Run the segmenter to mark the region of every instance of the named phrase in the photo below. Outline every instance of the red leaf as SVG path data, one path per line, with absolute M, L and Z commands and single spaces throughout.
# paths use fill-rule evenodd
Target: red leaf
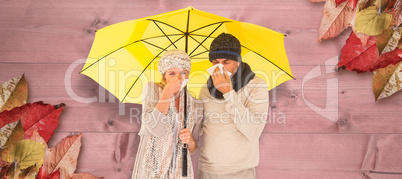
M 46 170 L 42 167 L 44 166 L 42 166 L 39 171 L 38 175 L 37 175 L 36 179 L 60 179 L 60 174 L 59 170 L 56 171 L 48 175 L 46 174 Z
M 341 51 L 341 59 L 337 66 L 339 68 L 345 67 L 347 69 L 351 71 L 356 71 L 360 73 L 364 72 L 373 71 L 385 67 L 390 64 L 395 64 L 402 60 L 402 58 L 397 55 L 402 54 L 402 50 L 398 49 L 387 53 L 385 53 L 380 56 L 378 50 L 376 46 L 376 40 L 375 36 L 370 37 L 367 43 L 367 47 L 364 47 L 360 40 L 356 36 L 353 31 L 350 36 L 347 40 L 345 45 Z
M 25 139 L 29 139 L 32 135 L 35 126 L 36 127 L 41 137 L 47 142 L 48 142 L 57 126 L 58 126 L 58 122 L 59 116 L 63 109 L 65 105 L 63 103 L 59 105 L 55 106 L 49 104 L 45 104 L 41 101 L 39 102 L 26 104 L 20 107 L 13 108 L 12 110 L 0 113 L 0 128 L 7 124 L 17 121 L 21 118 L 21 123 L 23 127 Z
M 342 3 L 348 0 L 336 0 L 336 6 L 337 6 Z

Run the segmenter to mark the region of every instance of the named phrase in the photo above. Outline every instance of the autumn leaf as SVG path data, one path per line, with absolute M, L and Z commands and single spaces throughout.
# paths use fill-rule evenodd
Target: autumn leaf
M 390 52 L 396 49 L 401 38 L 401 30 L 395 30 L 392 35 L 385 47 L 381 53 L 381 54 L 385 53 Z
M 368 40 L 370 37 L 371 36 L 363 33 L 355 33 L 355 34 L 360 40 L 363 46 L 364 47 L 368 46 L 367 45 Z
M 58 125 L 59 116 L 63 109 L 65 105 L 62 103 L 56 106 L 48 104 L 44 104 L 41 100 L 40 102 L 26 104 L 20 107 L 13 108 L 12 110 L 0 113 L 0 127 L 13 122 L 17 121 L 21 119 L 21 123 L 23 127 L 25 135 L 25 139 L 30 138 L 35 126 L 39 133 L 43 138 L 46 142 L 48 142 Z
M 46 171 L 46 173 L 52 173 L 57 170 L 60 170 L 60 174 L 62 178 L 67 178 L 71 177 L 76 169 L 77 161 L 81 145 L 81 139 L 82 135 L 81 133 L 78 135 L 72 136 L 68 136 L 62 140 L 50 149 L 50 153 L 49 154 L 45 159 L 44 165 L 43 165 Z
M 319 34 L 318 41 L 320 41 L 324 39 L 328 39 L 336 37 L 338 35 L 347 28 L 347 27 L 352 26 L 352 23 L 355 17 L 355 12 L 346 1 L 338 6 L 337 7 L 334 0 L 328 0 L 324 6 L 323 14 L 319 30 Z
M 54 172 L 48 175 L 47 175 L 46 171 L 43 167 L 43 165 L 39 170 L 38 174 L 36 178 L 37 179 L 60 179 L 60 174 L 59 170 L 57 170 Z
M 8 170 L 11 164 L 12 163 L 2 161 L 1 159 L 0 161 L 1 164 L 0 167 L 1 165 L 0 170 L 0 176 L 6 176 Z
M 385 12 L 380 15 L 378 15 L 376 6 L 371 6 L 357 13 L 355 21 L 355 31 L 358 32 L 364 33 L 368 35 L 378 35 L 380 34 L 386 29 L 390 26 L 392 19 L 393 18 L 391 14 L 385 13 Z
M 398 26 L 402 23 L 402 0 L 396 0 L 393 6 L 393 16 L 397 27 Z
M 369 7 L 373 5 L 375 5 L 373 4 L 377 1 L 375 0 L 360 0 L 359 3 L 359 11 L 360 11 Z
M 15 157 L 18 163 L 19 168 L 21 169 L 25 169 L 29 167 L 34 165 L 41 166 L 44 160 L 45 150 L 45 143 L 41 143 L 28 139 L 27 139 L 20 141 L 16 146 Z
M 5 110 L 11 110 L 12 108 L 20 106 L 26 103 L 28 94 L 28 87 L 24 75 L 20 76 L 22 77 L 15 77 L 0 85 L 0 113 Z
M 389 29 L 385 29 L 383 33 L 376 36 L 376 42 L 377 48 L 379 52 L 383 53 L 383 51 L 386 47 L 392 36 L 394 32 L 395 31 L 391 28 Z M 384 53 L 386 53 L 385 51 Z
M 4 178 L 9 179 L 7 178 L 12 179 L 17 178 L 17 177 L 19 173 L 18 166 L 17 168 L 17 163 L 15 162 L 13 162 L 9 167 L 6 173 L 6 177 Z
M 4 126 L 0 129 L 0 148 L 2 148 L 9 138 L 19 121 L 13 123 L 11 123 Z
M 16 146 L 18 142 L 24 139 L 24 134 L 22 126 L 19 120 L 12 130 L 12 132 L 8 138 L 4 145 L 0 151 L 0 156 L 3 161 L 10 162 L 8 163 L 14 162 L 15 156 Z M 5 126 L 1 129 L 5 128 L 4 127 L 8 128 L 11 126 Z M 12 125 L 14 124 L 9 124 Z
M 20 170 L 17 178 L 20 179 L 35 179 L 38 172 L 39 171 L 35 169 L 35 166 L 31 166 L 25 169 Z
M 79 173 L 77 174 L 73 174 L 71 178 L 72 179 L 101 179 L 104 177 L 97 177 L 92 175 L 88 173 Z
M 375 96 L 376 101 L 390 96 L 398 91 L 402 90 L 402 62 L 397 63 L 399 64 L 392 65 L 392 64 L 384 68 L 379 69 L 374 72 L 373 77 L 373 92 Z
M 376 46 L 375 37 L 373 36 L 369 38 L 368 42 L 366 47 L 363 46 L 361 42 L 352 31 L 350 36 L 347 40 L 345 45 L 341 51 L 341 58 L 336 68 L 345 68 L 351 71 L 356 71 L 360 73 L 369 71 L 373 71 L 387 66 L 390 64 L 395 64 L 402 60 L 402 58 L 397 55 L 402 54 L 402 50 L 396 49 L 390 52 L 385 53 L 380 56 L 378 50 Z
M 336 6 L 337 6 L 342 3 L 346 1 L 348 1 L 348 3 L 349 3 L 351 8 L 354 9 L 355 8 L 357 4 L 357 0 L 336 0 Z

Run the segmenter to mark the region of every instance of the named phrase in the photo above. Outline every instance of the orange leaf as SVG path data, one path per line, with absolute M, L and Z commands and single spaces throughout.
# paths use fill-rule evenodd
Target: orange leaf
M 43 165 L 46 171 L 46 173 L 52 173 L 56 171 L 56 170 L 60 170 L 61 179 L 62 178 L 70 178 L 73 174 L 76 169 L 78 155 L 79 155 L 81 144 L 81 139 L 82 135 L 81 133 L 78 135 L 72 136 L 68 136 L 63 139 L 58 143 L 50 149 L 50 153 L 49 154 L 45 159 L 44 165 Z
M 323 14 L 319 30 L 319 36 L 318 41 L 320 41 L 324 39 L 330 39 L 335 37 L 341 33 L 343 31 L 350 26 L 352 26 L 353 21 L 355 18 L 355 12 L 351 7 L 349 3 L 345 2 L 341 3 L 338 7 L 336 4 L 334 0 L 328 0 L 324 6 Z

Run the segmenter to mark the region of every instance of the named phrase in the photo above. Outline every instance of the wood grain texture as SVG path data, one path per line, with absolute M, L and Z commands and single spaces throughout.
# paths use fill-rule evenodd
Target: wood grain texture
M 290 80 L 270 91 L 270 104 L 268 122 L 260 139 L 260 163 L 257 169 L 257 178 L 342 178 L 391 179 L 402 178 L 402 110 L 402 91 L 388 98 L 375 102 L 371 87 L 372 73 L 359 74 L 347 71 L 334 72 L 334 67 L 351 29 L 347 29 L 334 39 L 317 42 L 319 25 L 321 20 L 324 3 L 313 3 L 306 0 L 251 0 L 247 1 L 239 0 L 204 1 L 188 0 L 144 1 L 115 0 L 111 1 L 98 0 L 88 1 L 68 0 L 54 1 L 22 0 L 16 1 L 0 0 L 0 83 L 24 73 L 28 84 L 28 102 L 42 101 L 52 104 L 66 103 L 66 107 L 60 117 L 59 125 L 49 144 L 50 148 L 67 135 L 83 132 L 81 151 L 76 172 L 86 172 L 107 178 L 128 179 L 131 175 L 139 140 L 137 133 L 140 128 L 141 105 L 133 104 L 120 104 L 115 97 L 111 95 L 90 78 L 79 74 L 82 65 L 78 62 L 87 56 L 91 47 L 96 30 L 112 24 L 128 20 L 145 17 L 190 6 L 212 13 L 237 20 L 261 25 L 285 34 L 285 45 L 291 68 L 296 80 Z M 193 157 L 193 166 L 197 168 L 199 150 Z M 327 119 L 336 116 L 334 120 Z

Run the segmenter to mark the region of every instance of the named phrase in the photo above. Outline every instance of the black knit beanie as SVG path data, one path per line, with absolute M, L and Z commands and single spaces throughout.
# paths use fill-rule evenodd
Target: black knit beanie
M 241 45 L 239 40 L 234 36 L 230 34 L 224 33 L 222 33 L 213 40 L 210 47 L 209 59 L 212 63 L 212 60 L 223 58 L 224 59 L 228 59 L 236 61 L 241 62 Z

